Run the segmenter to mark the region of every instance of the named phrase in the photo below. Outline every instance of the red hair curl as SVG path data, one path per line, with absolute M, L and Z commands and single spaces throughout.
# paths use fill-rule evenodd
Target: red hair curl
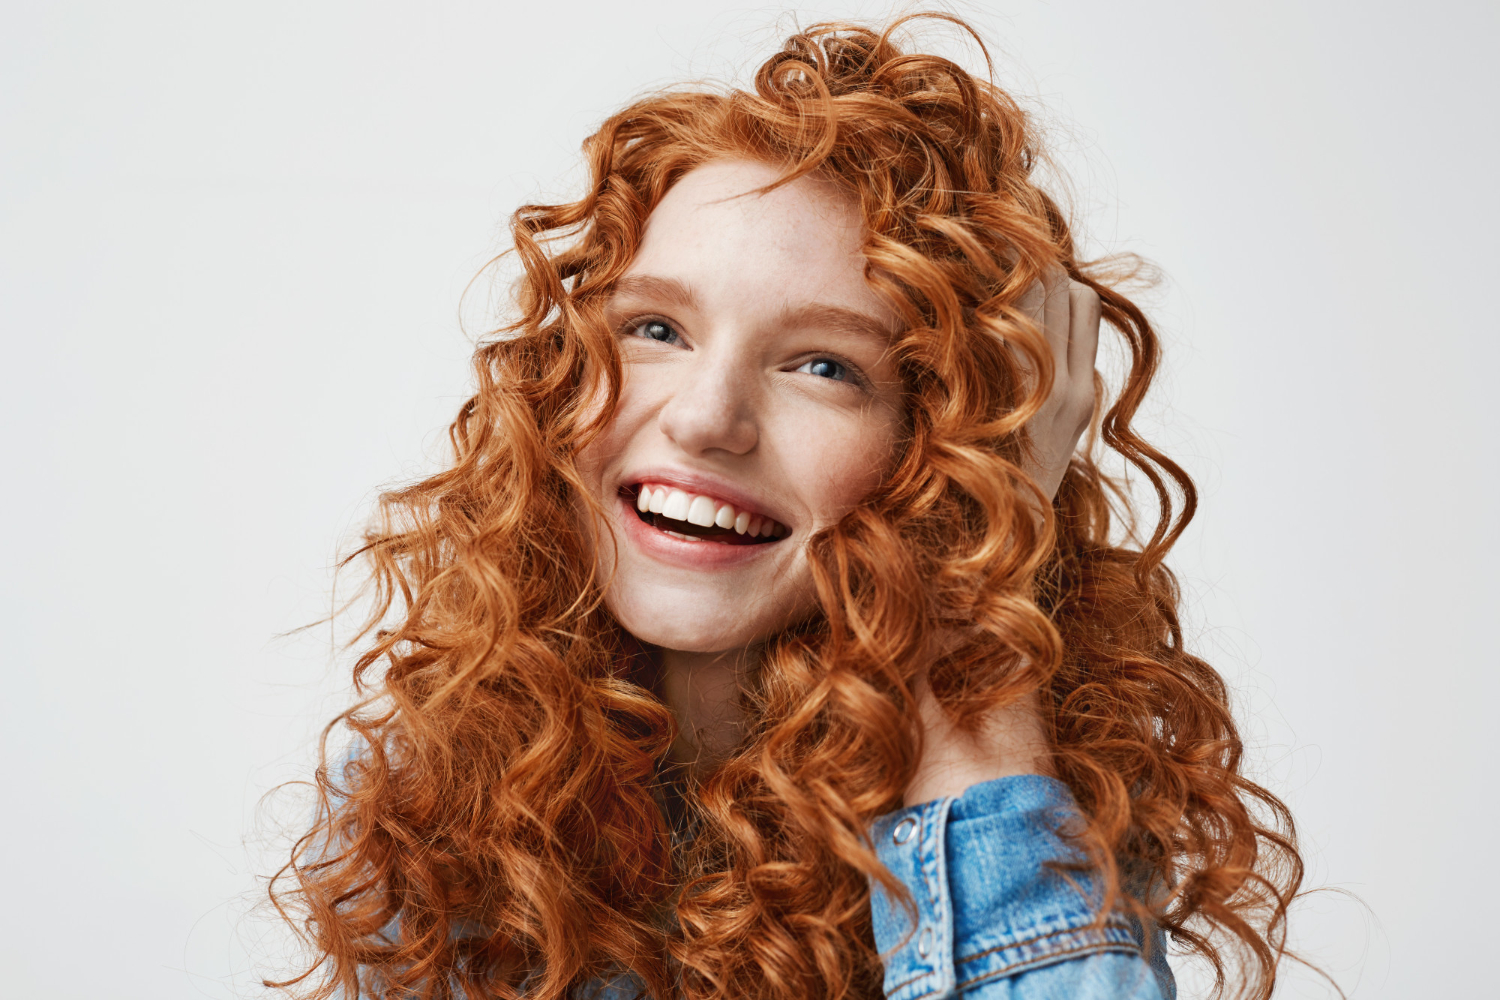
M 754 92 L 687 90 L 646 97 L 612 117 L 586 143 L 590 190 L 573 204 L 523 206 L 514 217 L 519 319 L 475 352 L 476 390 L 452 425 L 453 466 L 382 498 L 382 517 L 356 555 L 369 561 L 377 602 L 354 678 L 370 698 L 341 717 L 361 738 L 342 769 L 319 768 L 320 813 L 271 893 L 317 951 L 307 974 L 281 985 L 314 996 L 561 998 L 587 980 L 633 973 L 652 997 L 804 999 L 880 996 L 881 967 L 869 927 L 869 877 L 887 880 L 864 835 L 871 818 L 898 806 L 920 751 L 912 684 L 925 669 L 938 702 L 959 722 L 1038 689 L 1058 769 L 1089 821 L 1080 841 L 1107 877 L 1101 914 L 1121 905 L 1160 923 L 1248 996 L 1269 996 L 1302 868 L 1285 806 L 1240 773 L 1242 748 L 1221 676 L 1183 648 L 1176 583 L 1162 561 L 1195 510 L 1191 479 L 1130 427 L 1159 362 L 1158 340 L 1142 311 L 1077 258 L 1063 212 L 1032 180 L 1039 144 L 1029 119 L 1005 92 L 938 56 L 901 52 L 887 32 L 825 24 L 794 35 L 756 74 Z M 751 725 L 732 758 L 688 789 L 695 836 L 675 850 L 661 795 L 661 764 L 675 731 L 671 714 L 623 649 L 631 642 L 605 610 L 578 504 L 591 502 L 573 460 L 612 412 L 621 368 L 601 307 L 638 248 L 648 213 L 695 166 L 724 157 L 760 160 L 784 169 L 781 182 L 815 171 L 851 196 L 865 218 L 867 278 L 905 323 L 892 348 L 905 386 L 909 429 L 889 478 L 864 505 L 809 542 L 819 613 L 772 639 L 746 699 Z M 1046 269 L 1057 264 L 1101 296 L 1104 322 L 1129 348 L 1129 373 L 1076 455 L 1044 520 L 1033 517 L 1037 489 L 1024 471 L 1027 425 L 1052 381 L 1050 351 L 1018 300 Z M 1130 499 L 1091 457 L 1112 449 L 1153 486 L 1159 512 L 1149 536 L 1111 542 Z

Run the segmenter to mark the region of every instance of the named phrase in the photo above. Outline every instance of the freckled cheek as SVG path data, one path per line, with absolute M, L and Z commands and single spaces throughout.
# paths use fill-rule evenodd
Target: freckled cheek
M 579 471 L 596 490 L 603 490 L 602 479 L 610 465 L 623 459 L 630 445 L 649 413 L 649 407 L 639 384 L 632 385 L 628 377 L 622 387 L 615 413 L 610 421 L 579 455 Z M 605 396 L 602 390 L 586 406 L 585 413 L 590 416 L 604 407 Z
M 795 458 L 795 475 L 808 508 L 815 512 L 820 526 L 833 523 L 869 496 L 885 476 L 891 464 L 896 436 L 896 425 L 891 421 L 878 419 L 827 423 L 812 427 L 803 424 L 786 428 Z

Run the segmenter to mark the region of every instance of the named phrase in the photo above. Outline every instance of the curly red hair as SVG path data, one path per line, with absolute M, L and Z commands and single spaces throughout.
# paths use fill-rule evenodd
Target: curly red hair
M 310 996 L 562 997 L 586 980 L 633 974 L 652 997 L 808 999 L 880 996 L 881 968 L 869 925 L 870 877 L 886 880 L 864 833 L 873 816 L 898 807 L 920 751 L 912 684 L 925 669 L 937 699 L 960 723 L 1038 689 L 1058 771 L 1088 819 L 1080 838 L 1111 886 L 1100 914 L 1122 906 L 1159 922 L 1248 996 L 1269 996 L 1283 947 L 1285 915 L 1303 871 L 1285 806 L 1240 773 L 1242 748 L 1221 676 L 1183 648 L 1175 581 L 1162 562 L 1196 507 L 1191 479 L 1130 427 L 1159 362 L 1158 340 L 1142 311 L 1077 257 L 1064 213 L 1032 180 L 1039 148 L 1032 124 L 1007 93 L 938 56 L 902 52 L 890 35 L 853 25 L 821 25 L 795 35 L 756 72 L 754 91 L 677 90 L 636 101 L 588 138 L 589 192 L 572 204 L 523 206 L 513 218 L 520 318 L 475 352 L 476 391 L 451 426 L 452 467 L 382 498 L 382 516 L 356 555 L 369 561 L 377 600 L 354 678 L 369 698 L 341 717 L 360 737 L 342 767 L 318 769 L 321 811 L 271 891 L 316 951 L 307 973 L 282 985 Z M 757 159 L 784 169 L 783 182 L 814 171 L 849 194 L 866 220 L 867 278 L 905 322 L 893 348 L 906 390 L 908 429 L 890 476 L 867 502 L 809 543 L 819 613 L 772 638 L 745 700 L 751 724 L 731 759 L 686 789 L 694 836 L 676 844 L 663 802 L 663 763 L 675 723 L 605 608 L 579 504 L 591 503 L 573 460 L 608 418 L 588 401 L 617 398 L 620 364 L 602 306 L 636 251 L 650 210 L 688 170 L 721 158 Z M 1051 382 L 1050 350 L 1018 303 L 1023 292 L 1056 264 L 1101 296 L 1104 321 L 1129 348 L 1130 370 L 1091 431 L 1043 520 L 1025 467 L 1027 423 Z M 1135 537 L 1129 496 L 1091 457 L 1111 449 L 1155 488 L 1155 526 Z

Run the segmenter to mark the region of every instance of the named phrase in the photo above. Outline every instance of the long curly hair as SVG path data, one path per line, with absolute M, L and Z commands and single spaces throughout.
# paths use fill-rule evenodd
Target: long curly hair
M 353 751 L 317 772 L 320 811 L 271 887 L 272 900 L 312 948 L 304 974 L 276 984 L 305 997 L 565 997 L 586 982 L 630 975 L 651 997 L 803 999 L 881 996 L 881 966 L 869 925 L 870 879 L 901 891 L 877 861 L 865 832 L 873 817 L 899 806 L 921 749 L 913 689 L 924 672 L 939 703 L 962 726 L 1014 699 L 1038 691 L 1058 775 L 1074 793 L 1088 825 L 1077 838 L 1104 877 L 1099 919 L 1122 908 L 1158 922 L 1216 970 L 1218 991 L 1268 997 L 1284 951 L 1286 912 L 1303 876 L 1290 817 L 1282 802 L 1241 774 L 1242 747 L 1221 675 L 1184 648 L 1175 580 L 1162 562 L 1196 508 L 1191 479 L 1130 426 L 1159 364 L 1159 341 L 1143 312 L 1110 283 L 1108 268 L 1079 261 L 1063 211 L 1033 180 L 1040 154 L 1035 125 L 1006 92 L 939 56 L 903 51 L 886 31 L 824 23 L 796 34 L 756 72 L 753 91 L 699 87 L 646 96 L 610 118 L 585 143 L 590 186 L 577 202 L 520 207 L 511 225 L 520 264 L 515 319 L 475 351 L 476 390 L 451 425 L 452 466 L 381 497 L 381 513 L 354 557 L 369 566 L 375 609 L 361 634 L 354 682 L 364 699 L 337 720 L 355 732 Z M 639 246 L 648 215 L 674 183 L 700 164 L 731 157 L 778 166 L 782 183 L 813 172 L 839 186 L 863 212 L 867 279 L 904 320 L 892 347 L 904 385 L 908 425 L 888 477 L 866 502 L 809 542 L 818 611 L 770 640 L 743 700 L 750 722 L 731 758 L 705 776 L 675 779 L 664 763 L 676 723 L 653 684 L 648 658 L 607 612 L 581 505 L 593 504 L 574 459 L 612 415 L 621 367 L 602 307 Z M 1105 323 L 1128 350 L 1129 371 L 1112 391 L 1096 378 L 1096 418 L 1049 508 L 1026 473 L 1027 426 L 1051 383 L 1051 351 L 1018 301 L 1049 267 L 1097 291 Z M 1098 465 L 1111 450 L 1155 490 L 1155 522 Z

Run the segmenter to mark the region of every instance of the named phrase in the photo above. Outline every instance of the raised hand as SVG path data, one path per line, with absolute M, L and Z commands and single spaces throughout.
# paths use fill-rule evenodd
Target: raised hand
M 1089 423 L 1094 408 L 1094 378 L 1101 310 L 1099 296 L 1088 286 L 1070 279 L 1061 267 L 1054 266 L 1022 296 L 1019 304 L 1043 332 L 1052 351 L 1053 371 L 1051 390 L 1044 405 L 1028 424 L 1032 448 L 1025 467 L 1049 501 L 1055 496 L 1079 440 Z
M 1022 296 L 1020 305 L 1044 333 L 1054 358 L 1051 389 L 1044 405 L 1028 425 L 1032 449 L 1024 466 L 1049 500 L 1055 496 L 1081 435 L 1088 426 L 1094 407 L 1094 376 L 1101 312 L 1099 295 L 1087 286 L 1071 280 L 1061 267 L 1052 268 Z M 1035 692 L 988 715 L 974 732 L 961 730 L 946 716 L 923 679 L 918 682 L 916 693 L 923 733 L 923 748 L 918 767 L 905 793 L 905 803 L 914 804 L 961 793 L 971 785 L 1009 775 L 1052 772 L 1044 728 L 1041 723 Z

